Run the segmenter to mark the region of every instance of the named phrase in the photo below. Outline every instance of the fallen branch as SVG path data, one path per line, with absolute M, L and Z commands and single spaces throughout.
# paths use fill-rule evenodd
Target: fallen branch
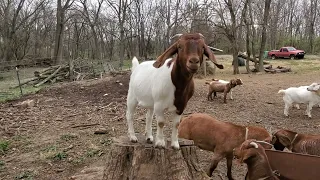
M 58 66 L 60 67 L 52 74 L 45 79 L 39 83 L 35 85 L 34 86 L 34 87 L 38 87 L 43 84 L 45 83 L 50 79 L 56 75 L 62 68 L 62 66 Z
M 24 82 L 20 83 L 20 86 L 27 84 L 30 82 L 34 81 L 39 79 L 39 77 L 36 77 L 29 79 Z M 15 86 L 9 88 L 12 89 L 19 87 L 19 85 L 17 85 Z
M 96 126 L 97 125 L 101 125 L 99 123 L 96 123 L 92 124 L 84 124 L 72 126 L 70 127 L 73 128 L 86 127 Z

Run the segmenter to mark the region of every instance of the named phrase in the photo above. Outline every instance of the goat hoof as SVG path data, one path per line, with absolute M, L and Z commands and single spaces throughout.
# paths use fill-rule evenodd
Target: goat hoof
M 153 142 L 153 137 L 151 136 L 152 137 L 148 137 L 146 140 L 148 144 L 152 144 Z
M 165 148 L 165 141 L 163 140 L 158 140 L 157 142 L 156 140 L 155 146 L 159 148 Z
M 179 144 L 176 140 L 176 142 L 172 142 L 171 145 L 172 148 L 176 150 L 179 150 L 180 148 Z
M 138 142 L 138 140 L 136 136 L 132 136 L 130 137 L 129 137 L 131 142 L 136 143 Z

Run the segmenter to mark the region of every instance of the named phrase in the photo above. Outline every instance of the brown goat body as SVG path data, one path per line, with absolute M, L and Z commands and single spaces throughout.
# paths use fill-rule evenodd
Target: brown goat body
M 227 174 L 229 179 L 233 179 L 231 171 L 233 155 L 233 149 L 239 146 L 247 139 L 255 139 L 268 142 L 271 142 L 271 136 L 264 128 L 255 126 L 242 126 L 238 125 L 228 122 L 223 122 L 216 119 L 207 114 L 195 113 L 197 114 L 192 114 L 187 117 L 182 119 L 179 126 L 178 133 L 179 138 L 189 139 L 194 141 L 195 145 L 202 149 L 214 152 L 212 163 L 207 173 L 210 176 L 219 163 L 223 158 L 227 158 Z
M 240 163 L 246 163 L 248 171 L 245 178 L 247 180 L 277 180 L 279 179 L 273 172 L 268 160 L 264 147 L 256 141 L 252 139 L 250 139 L 243 142 L 240 147 L 236 148 L 234 151 L 234 156 L 240 160 Z
M 215 98 L 216 96 L 217 98 L 217 92 L 221 92 L 224 93 L 224 103 L 226 103 L 227 94 L 233 90 L 231 89 L 237 86 L 237 85 L 241 85 L 243 84 L 241 79 L 237 78 L 239 79 L 232 79 L 227 83 L 219 82 L 219 80 L 217 80 L 213 79 L 210 83 L 208 82 L 205 83 L 209 85 L 209 88 L 207 96 L 208 101 L 211 100 L 213 100 L 212 95 L 213 93 Z M 231 99 L 233 99 L 232 96 L 231 94 Z
M 320 156 L 320 135 L 317 135 L 301 134 L 293 131 L 282 129 L 274 133 L 272 137 L 272 145 L 273 143 L 275 149 L 277 150 L 281 150 L 282 151 L 285 147 L 292 151 L 292 152 L 306 154 L 312 155 L 316 155 Z

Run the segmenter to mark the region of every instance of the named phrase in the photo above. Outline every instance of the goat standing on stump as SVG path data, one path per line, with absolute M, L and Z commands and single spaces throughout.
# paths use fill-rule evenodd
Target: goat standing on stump
M 264 149 L 264 148 L 266 144 L 265 142 L 264 145 L 258 143 L 257 141 L 250 139 L 251 140 L 247 140 L 241 144 L 240 148 L 234 149 L 234 156 L 239 159 L 241 163 L 246 163 L 248 168 L 248 171 L 246 175 L 245 180 L 279 180 L 279 179 L 273 172 L 270 165 Z M 272 149 L 272 145 L 270 144 L 271 145 L 268 149 Z
M 320 135 L 313 135 L 301 134 L 293 131 L 281 129 L 282 130 L 280 130 L 273 134 L 272 140 L 272 144 L 273 144 L 275 149 L 283 151 L 285 147 L 289 149 L 291 151 L 296 153 L 300 153 L 312 155 L 316 155 L 320 156 Z
M 192 96 L 194 92 L 194 87 L 193 76 L 198 70 L 203 60 L 203 54 L 207 56 L 218 68 L 223 69 L 223 65 L 217 63 L 213 53 L 205 43 L 203 35 L 198 33 L 194 34 L 178 35 L 181 37 L 162 54 L 158 57 L 156 61 L 147 61 L 139 64 L 138 60 L 134 57 L 132 61 L 132 73 L 130 79 L 127 100 L 127 107 L 126 116 L 128 127 L 128 132 L 131 142 L 138 142 L 134 130 L 132 118 L 137 105 L 144 107 L 148 109 L 146 117 L 146 139 L 148 143 L 153 143 L 152 126 L 152 118 L 154 113 L 156 115 L 157 125 L 157 129 L 155 145 L 157 147 L 165 147 L 165 138 L 163 133 L 164 121 L 164 111 L 173 112 L 171 117 L 173 121 L 173 124 L 171 140 L 171 146 L 175 149 L 179 149 L 178 136 L 178 128 L 181 116 L 186 106 L 188 101 Z M 176 54 L 178 55 L 174 58 L 169 58 Z

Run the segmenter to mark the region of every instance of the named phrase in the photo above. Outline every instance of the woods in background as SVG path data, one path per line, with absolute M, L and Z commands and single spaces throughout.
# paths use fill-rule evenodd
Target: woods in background
M 17 62 L 26 58 L 52 57 L 54 64 L 69 63 L 69 59 L 86 58 L 92 60 L 114 61 L 119 59 L 119 67 L 123 66 L 123 61 L 137 56 L 143 59 L 149 59 L 157 57 L 170 43 L 170 37 L 176 33 L 199 32 L 205 36 L 208 45 L 223 49 L 225 53 L 233 54 L 235 60 L 239 51 L 247 51 L 249 56 L 256 55 L 262 60 L 262 52 L 266 50 L 277 49 L 283 46 L 294 46 L 305 51 L 310 54 L 315 54 L 320 52 L 320 6 L 318 0 L 290 0 L 286 1 L 278 0 L 208 0 L 202 1 L 192 0 L 188 1 L 176 0 L 100 0 L 96 1 L 92 0 L 8 0 L 0 2 L 0 66 L 13 61 Z M 234 74 L 240 73 L 235 62 Z

